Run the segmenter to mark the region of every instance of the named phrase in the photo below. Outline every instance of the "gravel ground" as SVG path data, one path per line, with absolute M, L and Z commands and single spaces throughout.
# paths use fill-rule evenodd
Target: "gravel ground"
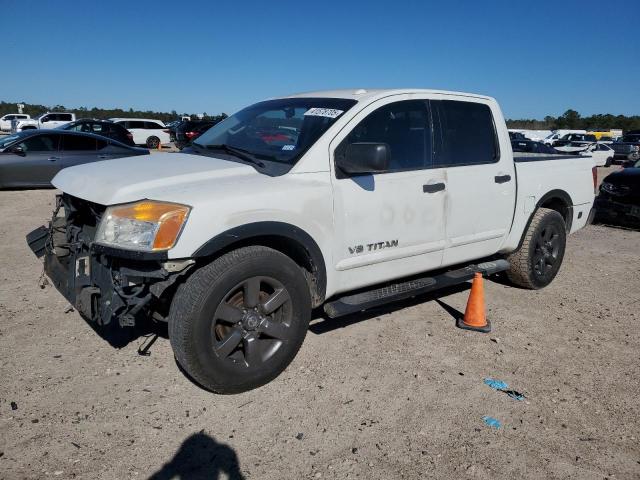
M 563 268 L 552 285 L 536 293 L 489 281 L 485 286 L 493 332 L 487 335 L 455 329 L 452 311 L 464 309 L 467 292 L 462 288 L 340 320 L 326 320 L 317 314 L 301 352 L 283 375 L 259 390 L 233 396 L 215 396 L 195 386 L 177 369 L 166 335 L 153 344 L 150 356 L 138 356 L 137 349 L 144 339 L 135 337 L 123 348 L 114 348 L 81 319 L 52 287 L 38 288 L 42 265 L 25 246 L 24 235 L 49 218 L 55 191 L 0 192 L 0 479 L 47 478 L 125 479 L 129 478 L 182 479 L 250 478 L 255 479 L 354 478 L 378 479 L 417 478 L 558 478 L 567 479 L 640 478 L 640 336 L 638 332 L 640 297 L 640 232 L 592 225 L 570 237 Z M 527 397 L 520 402 L 483 384 L 485 377 L 500 379 Z M 493 416 L 503 424 L 498 430 L 485 425 L 482 416 Z

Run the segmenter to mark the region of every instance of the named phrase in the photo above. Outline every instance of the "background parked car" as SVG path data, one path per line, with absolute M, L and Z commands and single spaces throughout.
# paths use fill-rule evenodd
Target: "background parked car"
M 136 145 L 144 145 L 148 148 L 158 148 L 159 145 L 165 145 L 170 143 L 170 137 L 167 129 L 165 125 L 162 121 L 153 119 L 121 118 L 111 118 L 110 120 L 126 128 L 133 136 L 133 140 Z
M 565 135 L 573 133 L 584 134 L 586 133 L 586 130 L 574 130 L 560 129 L 554 131 L 544 138 L 543 142 L 546 144 L 551 145 L 556 141 L 564 137 Z
M 609 167 L 613 162 L 615 153 L 611 147 L 604 143 L 596 142 L 598 143 L 585 144 L 581 142 L 570 142 L 569 144 L 562 146 L 556 148 L 558 151 L 578 155 L 592 157 L 596 166 L 604 166 Z
M 640 159 L 640 130 L 633 130 L 623 136 L 620 142 L 615 142 L 611 145 L 615 153 L 615 159 L 621 159 L 628 160 L 635 162 Z
M 553 142 L 551 146 L 558 147 L 567 145 L 572 142 L 581 142 L 586 145 L 587 144 L 594 143 L 597 141 L 596 136 L 592 134 L 580 133 L 571 133 L 565 135 L 559 140 Z
M 80 119 L 73 122 L 69 123 L 58 128 L 63 130 L 90 133 L 106 137 L 111 138 L 127 145 L 135 146 L 133 139 L 133 134 L 121 125 L 108 120 L 90 119 Z
M 640 227 L 640 159 L 630 166 L 621 170 L 612 173 L 605 178 L 600 186 L 600 192 L 594 203 L 596 213 L 595 220 L 598 221 L 613 222 L 631 226 Z
M 67 112 L 46 112 L 32 119 L 16 120 L 13 121 L 11 130 L 17 132 L 34 129 L 53 129 L 76 120 L 75 114 Z
M 0 118 L 0 131 L 7 132 L 11 130 L 11 126 L 12 120 L 26 120 L 30 119 L 30 115 L 26 114 L 21 114 L 17 113 L 15 114 L 6 114 Z
M 542 153 L 547 154 L 556 154 L 560 153 L 554 148 L 541 142 L 534 141 L 530 140 L 511 140 L 512 150 L 515 152 Z
M 10 135 L 0 140 L 0 188 L 27 188 L 50 187 L 50 181 L 61 169 L 72 166 L 87 163 L 130 156 L 145 155 L 149 153 L 147 149 L 132 147 L 111 139 L 88 133 L 71 132 L 62 130 L 33 130 Z
M 182 149 L 192 141 L 213 126 L 217 122 L 209 121 L 183 121 L 174 128 L 174 143 L 177 148 Z

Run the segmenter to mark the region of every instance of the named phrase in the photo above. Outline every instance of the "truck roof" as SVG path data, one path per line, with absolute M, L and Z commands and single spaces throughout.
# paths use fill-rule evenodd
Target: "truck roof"
M 369 101 L 375 99 L 385 97 L 391 95 L 419 93 L 424 94 L 447 94 L 463 96 L 487 100 L 495 100 L 491 97 L 470 93 L 428 89 L 364 89 L 344 89 L 304 92 L 284 96 L 279 98 L 311 97 L 330 98 L 341 98 L 359 100 L 357 101 L 365 100 Z

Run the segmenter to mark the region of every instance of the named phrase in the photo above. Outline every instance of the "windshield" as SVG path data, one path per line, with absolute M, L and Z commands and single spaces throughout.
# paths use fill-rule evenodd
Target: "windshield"
M 0 149 L 2 149 L 12 143 L 16 140 L 26 135 L 29 132 L 20 132 L 20 133 L 7 136 L 1 139 L 0 140 Z
M 260 102 L 244 109 L 214 126 L 199 137 L 193 145 L 197 147 L 213 149 L 225 146 L 234 148 L 259 159 L 273 161 L 293 165 L 341 115 L 355 104 L 356 100 L 329 98 L 287 98 Z

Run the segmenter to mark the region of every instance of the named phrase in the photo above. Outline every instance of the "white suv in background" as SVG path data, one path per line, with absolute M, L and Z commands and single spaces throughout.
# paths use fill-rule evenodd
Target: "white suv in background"
M 129 131 L 133 136 L 133 140 L 136 145 L 144 145 L 148 148 L 158 148 L 159 145 L 165 145 L 170 143 L 170 137 L 167 129 L 162 121 L 153 119 L 125 118 L 112 118 L 109 120 L 121 125 Z
M 20 120 L 26 120 L 30 119 L 30 115 L 26 114 L 6 114 L 0 118 L 0 131 L 11 131 L 11 123 L 13 119 Z

